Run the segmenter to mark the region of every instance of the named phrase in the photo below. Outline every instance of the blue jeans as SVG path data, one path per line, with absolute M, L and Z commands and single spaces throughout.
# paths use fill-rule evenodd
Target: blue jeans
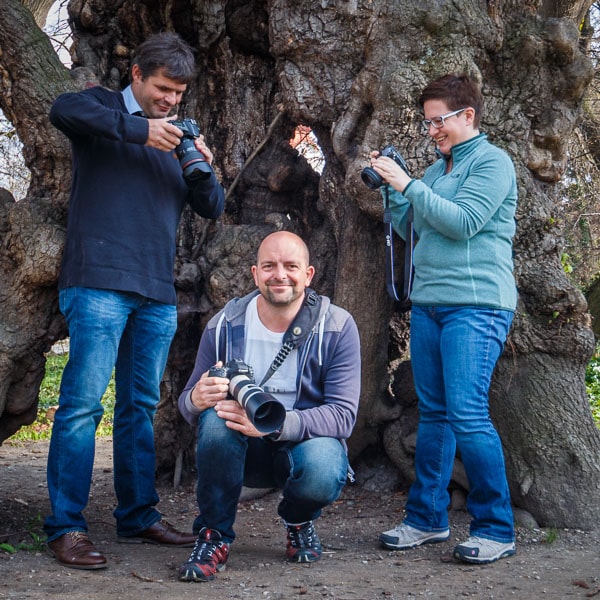
M 501 441 L 489 417 L 488 393 L 492 375 L 512 322 L 513 312 L 474 307 L 431 307 L 413 306 L 411 317 L 411 359 L 420 412 L 415 459 L 416 479 L 409 492 L 405 523 L 424 531 L 445 530 L 448 526 L 449 485 L 457 446 L 466 471 L 470 488 L 467 500 L 467 508 L 472 517 L 470 534 L 505 543 L 514 541 L 514 526 Z
M 315 438 L 297 442 L 276 442 L 263 438 L 250 438 L 226 427 L 224 419 L 219 418 L 213 408 L 202 411 L 199 417 L 196 461 L 197 465 L 197 498 L 200 515 L 196 518 L 193 529 L 196 534 L 202 527 L 218 530 L 226 542 L 232 542 L 235 537 L 233 526 L 243 485 L 255 488 L 281 488 L 283 497 L 278 507 L 278 513 L 286 523 L 297 524 L 318 518 L 323 508 L 336 500 L 344 487 L 347 475 L 348 462 L 345 450 L 339 440 L 329 437 Z
M 117 534 L 125 536 L 134 535 L 160 520 L 160 514 L 154 507 L 159 500 L 155 487 L 155 459 L 153 419 L 160 396 L 160 383 L 177 323 L 176 307 L 154 301 L 133 293 L 77 287 L 71 287 L 60 291 L 60 308 L 68 325 L 70 340 L 69 358 L 62 377 L 58 410 L 55 416 L 48 458 L 47 477 L 52 514 L 45 521 L 44 528 L 50 542 L 69 531 L 88 530 L 82 512 L 88 503 L 95 452 L 95 433 L 104 411 L 101 401 L 115 366 L 116 395 L 113 434 L 114 483 L 118 503 L 114 513 L 117 523 Z

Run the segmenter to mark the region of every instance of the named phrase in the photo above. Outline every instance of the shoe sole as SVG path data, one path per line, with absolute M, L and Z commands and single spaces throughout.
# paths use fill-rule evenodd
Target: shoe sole
M 287 558 L 288 563 L 294 563 L 298 564 L 305 563 L 310 563 L 315 562 L 321 559 L 321 555 L 310 555 L 305 554 L 292 558 Z
M 107 568 L 109 564 L 89 565 L 90 566 L 84 565 L 78 565 L 70 563 L 63 562 L 57 559 L 54 559 L 61 565 L 70 568 L 80 570 L 97 570 Z
M 506 558 L 515 555 L 516 551 L 515 549 L 511 549 L 503 552 L 493 557 L 480 559 L 482 558 L 463 555 L 460 551 L 454 551 L 453 556 L 454 558 L 466 563 L 475 564 L 487 564 L 495 562 L 503 558 Z
M 108 562 L 106 561 L 102 563 L 94 565 L 80 565 L 61 561 L 57 556 L 53 550 L 48 547 L 47 549 L 49 554 L 61 565 L 70 568 L 80 570 L 96 570 L 103 569 L 108 567 Z
M 381 545 L 387 549 L 396 550 L 402 550 L 411 549 L 423 545 L 427 544 L 440 543 L 448 540 L 450 536 L 450 531 L 448 534 L 443 537 L 433 537 L 427 538 L 423 540 L 419 540 L 411 544 L 403 545 L 394 544 L 394 543 L 390 541 L 386 541 L 384 534 L 380 535 L 379 540 Z
M 118 543 L 129 544 L 147 544 L 160 546 L 167 547 L 177 547 L 181 548 L 194 547 L 195 543 L 195 540 L 191 542 L 187 543 L 178 544 L 172 543 L 163 543 L 144 538 L 140 538 L 133 536 L 135 537 L 118 537 L 117 540 Z
M 203 576 L 198 576 L 196 572 L 192 570 L 186 569 L 185 573 L 179 575 L 179 580 L 187 582 L 207 582 L 212 581 L 216 578 L 216 574 L 209 576 L 201 575 Z M 216 569 L 217 573 L 224 571 L 227 565 L 219 565 Z

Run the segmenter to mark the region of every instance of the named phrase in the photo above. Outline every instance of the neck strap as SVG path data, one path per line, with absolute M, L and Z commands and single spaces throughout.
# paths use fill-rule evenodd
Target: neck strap
M 415 242 L 415 238 L 413 218 L 413 209 L 412 205 L 408 208 L 406 218 L 404 266 L 402 295 L 399 294 L 396 288 L 394 269 L 394 233 L 392 223 L 392 216 L 389 204 L 389 186 L 385 185 L 385 200 L 384 217 L 385 233 L 386 255 L 386 286 L 389 296 L 395 300 L 397 311 L 404 312 L 411 308 L 410 296 L 414 274 L 413 257 L 413 251 Z

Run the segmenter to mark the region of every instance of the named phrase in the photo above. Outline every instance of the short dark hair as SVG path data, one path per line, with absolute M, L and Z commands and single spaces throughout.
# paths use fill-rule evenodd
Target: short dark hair
M 138 46 L 134 54 L 132 65 L 137 64 L 141 71 L 142 77 L 148 77 L 154 75 L 158 70 L 163 70 L 165 76 L 178 82 L 184 84 L 190 83 L 196 75 L 196 69 L 194 52 L 190 45 L 181 38 L 178 34 L 170 32 L 163 32 L 151 36 Z
M 483 111 L 483 97 L 478 84 L 465 74 L 447 74 L 435 80 L 426 86 L 419 97 L 418 104 L 422 110 L 425 102 L 429 100 L 440 100 L 445 102 L 450 110 L 457 110 L 466 107 L 471 107 L 475 109 L 474 126 L 478 129 Z

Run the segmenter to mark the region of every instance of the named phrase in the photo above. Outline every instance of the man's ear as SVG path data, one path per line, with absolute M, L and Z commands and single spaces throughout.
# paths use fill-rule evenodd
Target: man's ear
M 141 81 L 143 78 L 141 70 L 138 64 L 134 64 L 131 69 L 131 77 L 132 81 Z
M 309 266 L 307 269 L 307 275 L 306 286 L 308 287 L 310 284 L 313 278 L 315 273 L 315 269 L 314 266 Z

